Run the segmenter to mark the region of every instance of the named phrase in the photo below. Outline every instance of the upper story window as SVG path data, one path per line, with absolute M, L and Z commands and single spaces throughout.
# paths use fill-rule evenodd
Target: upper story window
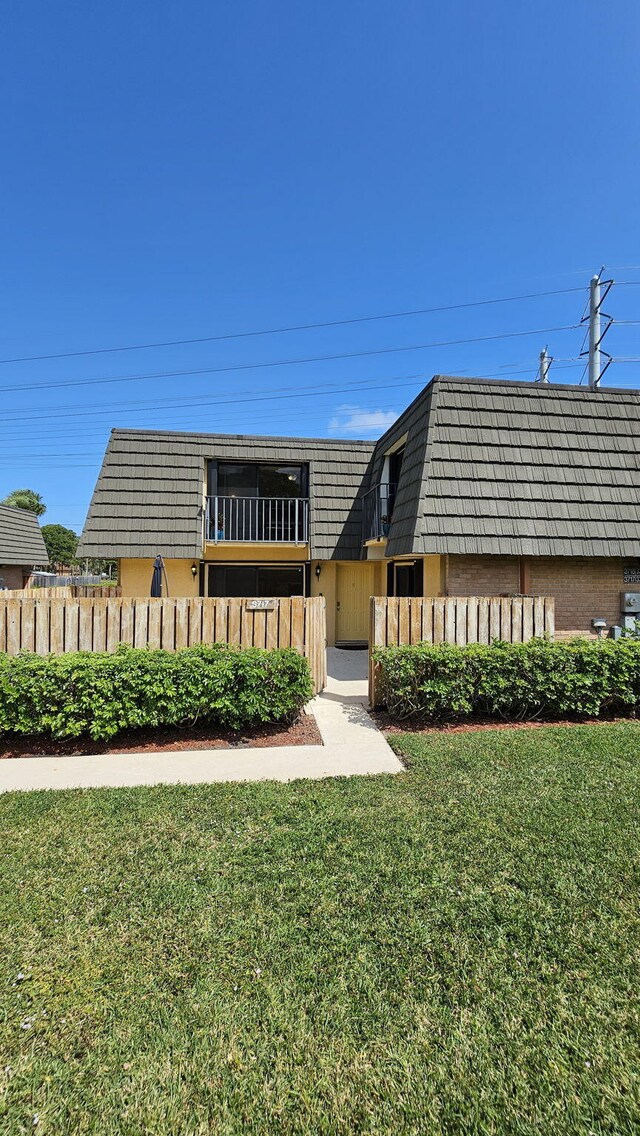
M 395 451 L 389 455 L 388 462 L 388 480 L 391 485 L 398 486 L 404 455 L 404 446 L 400 449 Z
M 269 463 L 217 461 L 208 461 L 207 478 L 208 485 L 205 530 L 206 540 L 241 542 L 272 542 L 303 544 L 308 542 L 309 511 L 308 492 L 308 465 L 299 463 Z
M 363 541 L 386 539 L 390 535 L 397 492 L 404 456 L 404 439 L 391 453 L 385 454 L 378 482 L 363 497 Z
M 308 494 L 308 467 L 304 464 L 274 463 L 255 463 L 212 461 L 208 463 L 208 495 L 235 498 L 249 497 L 258 498 L 275 498 L 286 499 L 305 498 Z

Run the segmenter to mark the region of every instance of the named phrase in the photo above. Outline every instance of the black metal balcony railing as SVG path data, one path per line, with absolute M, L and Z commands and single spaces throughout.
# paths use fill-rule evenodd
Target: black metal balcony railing
M 205 525 L 205 539 L 214 542 L 290 543 L 303 544 L 308 543 L 308 530 L 309 502 L 307 498 L 277 498 L 213 496 L 207 498 Z
M 397 486 L 390 483 L 381 483 L 367 492 L 363 498 L 363 541 L 386 538 L 389 534 Z

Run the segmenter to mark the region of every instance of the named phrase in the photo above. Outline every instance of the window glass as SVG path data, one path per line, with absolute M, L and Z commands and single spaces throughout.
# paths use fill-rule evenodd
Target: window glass
M 209 565 L 209 596 L 232 597 L 286 597 L 304 594 L 304 570 L 302 566 L 268 567 L 252 565 Z
M 306 466 L 297 464 L 254 463 L 232 462 L 217 462 L 217 494 L 221 496 L 237 497 L 294 498 L 306 497 L 307 489 L 307 473 Z M 216 475 L 216 463 L 212 461 L 209 464 L 208 479 L 209 495 L 215 495 Z
M 302 467 L 298 465 L 260 465 L 258 469 L 258 484 L 259 490 L 258 495 L 264 497 L 289 498 L 298 498 L 304 495 L 302 485 Z
M 218 494 L 222 496 L 241 497 L 254 497 L 258 495 L 257 476 L 257 467 L 252 464 L 219 462 L 218 467 Z
M 422 596 L 423 578 L 423 568 L 422 561 L 420 560 L 413 564 L 409 563 L 395 563 L 395 595 L 407 597 L 418 596 Z
M 404 453 L 404 447 L 390 455 L 389 462 L 389 482 L 394 485 L 398 484 L 400 477 Z
M 264 567 L 258 567 L 258 596 L 287 597 L 297 595 L 303 595 L 303 567 L 276 568 Z

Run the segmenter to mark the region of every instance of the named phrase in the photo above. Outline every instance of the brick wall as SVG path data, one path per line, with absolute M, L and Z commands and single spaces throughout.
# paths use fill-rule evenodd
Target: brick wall
M 448 558 L 446 577 L 446 594 L 454 596 L 471 595 L 500 595 L 504 593 L 516 593 L 520 591 L 519 557 L 481 556 L 456 556 L 452 555 Z
M 592 631 L 591 618 L 602 617 L 609 625 L 621 622 L 620 593 L 625 590 L 635 590 L 637 585 L 623 585 L 623 560 L 606 558 L 591 558 L 531 557 L 526 559 L 529 577 L 527 590 L 529 594 L 548 595 L 555 597 L 555 623 L 557 631 Z M 519 557 L 457 556 L 448 556 L 447 581 L 446 592 L 450 595 L 495 595 L 521 591 L 520 562 Z
M 568 630 L 591 631 L 591 619 L 598 617 L 604 618 L 609 625 L 621 623 L 620 593 L 625 590 L 634 590 L 634 585 L 623 585 L 623 560 L 603 558 L 530 558 L 530 589 L 533 594 L 552 594 L 556 601 L 556 627 L 558 631 Z
M 12 565 L 8 566 L 0 565 L 0 582 L 2 586 L 11 589 L 21 589 L 23 586 L 24 579 L 22 566 L 16 566 Z

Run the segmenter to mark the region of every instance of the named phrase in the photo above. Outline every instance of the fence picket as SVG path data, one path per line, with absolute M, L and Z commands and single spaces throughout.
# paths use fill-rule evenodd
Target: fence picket
M 398 643 L 410 643 L 409 598 L 401 596 L 398 600 Z
M 64 639 L 66 652 L 74 651 L 78 649 L 79 635 L 79 601 L 70 600 L 65 603 L 64 614 Z M 26 612 L 26 604 L 23 619 L 23 625 Z
M 146 647 L 149 641 L 149 630 L 148 628 L 150 600 L 140 598 L 135 600 L 133 616 L 133 642 L 136 647 Z
M 92 601 L 87 599 L 81 599 L 79 602 L 79 620 L 78 649 L 81 651 L 90 651 L 94 649 L 93 644 L 93 627 L 94 605 Z M 48 633 L 47 635 L 47 644 L 48 642 Z
M 188 643 L 190 647 L 202 643 L 202 631 L 203 599 L 192 599 L 189 601 L 188 614 Z
M 52 599 L 50 603 L 50 651 L 55 654 L 64 653 L 65 648 L 64 643 L 64 606 L 66 601 L 63 599 Z
M 499 639 L 501 634 L 501 621 L 500 617 L 501 611 L 501 603 L 500 599 L 494 598 L 489 599 L 489 642 L 495 639 Z
M 33 652 L 35 647 L 35 611 L 33 605 L 25 605 L 22 612 L 22 618 L 20 642 L 20 649 Z
M 10 655 L 17 655 L 20 649 L 21 637 L 21 606 L 19 601 L 8 604 L 6 634 L 7 644 L 7 653 Z
M 120 605 L 120 642 L 130 646 L 134 646 L 134 615 L 133 602 L 130 598 L 117 601 Z M 107 612 L 109 613 L 111 609 L 109 605 Z
M 106 632 L 107 630 L 107 614 L 106 601 L 99 600 L 89 602 L 94 603 L 93 620 L 93 645 L 89 649 L 95 651 L 103 651 L 107 650 Z M 51 621 L 53 627 L 53 605 L 62 601 L 52 601 Z M 52 646 L 51 649 L 55 650 L 53 643 L 53 630 L 51 637 Z
M 534 600 L 530 597 L 525 597 L 522 602 L 523 607 L 522 618 L 522 637 L 525 642 L 532 638 L 534 633 Z
M 291 646 L 301 653 L 303 652 L 304 636 L 304 610 L 305 600 L 301 597 L 291 597 Z
M 387 611 L 387 646 L 394 646 L 398 644 L 398 599 L 394 597 L 389 597 Z
M 467 643 L 474 643 L 478 642 L 478 631 L 479 601 L 477 596 L 467 597 Z
M 433 643 L 442 643 L 445 639 L 445 599 L 433 599 Z
M 455 643 L 464 646 L 467 642 L 467 601 L 463 598 L 457 598 L 455 602 Z
M 422 617 L 423 606 L 419 600 L 413 598 L 409 601 L 410 605 L 410 622 L 409 641 L 412 643 L 420 643 L 422 636 Z
M 162 600 L 154 597 L 148 600 L 147 645 L 151 648 L 156 649 L 160 648 L 161 642 L 162 610 Z
M 489 603 L 487 599 L 483 597 L 478 597 L 477 641 L 486 645 L 489 641 Z

